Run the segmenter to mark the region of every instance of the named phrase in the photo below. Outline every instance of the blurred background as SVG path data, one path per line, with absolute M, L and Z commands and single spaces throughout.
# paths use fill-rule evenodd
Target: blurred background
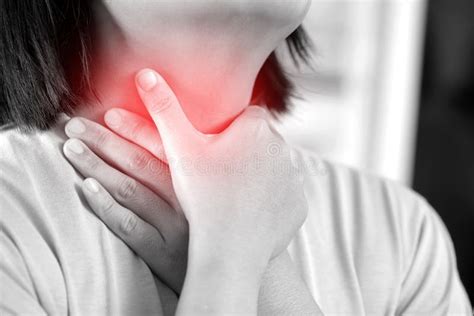
M 474 0 L 314 0 L 304 24 L 316 48 L 313 66 L 295 70 L 284 48 L 280 52 L 296 82 L 302 99 L 296 99 L 293 113 L 280 124 L 279 128 L 287 140 L 297 146 L 313 151 L 326 158 L 395 180 L 411 187 L 425 196 L 442 217 L 454 241 L 460 274 L 472 303 L 474 298 L 474 160 Z

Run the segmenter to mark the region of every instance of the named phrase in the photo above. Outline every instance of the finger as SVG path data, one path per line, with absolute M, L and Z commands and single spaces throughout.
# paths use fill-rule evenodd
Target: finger
M 144 69 L 137 74 L 136 78 L 136 82 L 139 94 L 143 102 L 159 130 L 168 159 L 170 158 L 170 154 L 174 156 L 179 157 L 190 149 L 192 143 L 198 141 L 198 133 L 185 115 L 177 98 L 165 80 L 157 73 L 150 69 Z
M 177 200 L 172 185 L 168 166 L 144 149 L 120 137 L 101 125 L 92 121 L 82 118 L 72 118 L 66 125 L 65 130 L 67 135 L 81 140 L 99 156 L 104 160 L 140 182 L 158 194 L 175 207 L 178 205 Z M 95 175 L 89 175 L 94 177 Z
M 160 135 L 157 129 L 156 125 L 141 116 L 129 111 L 122 109 L 117 108 L 107 111 L 104 117 L 106 125 L 113 131 L 124 138 L 142 147 L 161 160 L 166 162 L 166 157 L 163 148 Z
M 128 240 L 130 236 L 135 237 L 135 239 L 129 240 L 134 244 L 138 241 L 135 240 L 137 234 L 143 234 L 145 231 L 149 235 L 155 236 L 155 240 L 162 242 L 165 240 L 157 229 L 146 222 L 133 212 L 127 209 L 117 202 L 114 199 L 94 178 L 87 178 L 83 183 L 83 191 L 88 202 L 92 209 L 99 217 L 111 230 L 122 238 Z M 140 247 L 132 247 L 135 249 Z
M 86 199 L 94 213 L 106 224 L 108 228 L 127 244 L 134 252 L 146 262 L 153 265 L 153 269 L 159 273 L 164 282 L 175 287 L 179 287 L 175 280 L 180 278 L 170 275 L 169 261 L 166 255 L 159 254 L 166 254 L 166 243 L 158 230 L 128 209 L 117 203 L 111 195 L 95 179 L 89 178 L 83 182 L 82 187 Z
M 64 146 L 64 153 L 73 166 L 85 177 L 93 177 L 102 183 L 104 186 L 114 197 L 120 204 L 132 210 L 139 216 L 157 228 L 165 236 L 170 233 L 179 222 L 179 216 L 169 204 L 159 196 L 143 185 L 107 164 L 96 155 L 83 143 L 79 140 L 75 139 L 69 139 Z

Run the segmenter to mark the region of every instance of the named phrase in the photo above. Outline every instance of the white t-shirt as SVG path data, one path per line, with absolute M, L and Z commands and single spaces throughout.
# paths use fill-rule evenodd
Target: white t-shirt
M 0 314 L 38 315 L 42 314 L 111 315 L 162 315 L 170 312 L 170 303 L 177 298 L 155 278 L 146 264 L 102 223 L 89 208 L 81 192 L 80 185 L 83 180 L 63 156 L 62 145 L 66 139 L 62 123 L 49 131 L 23 134 L 13 130 L 0 131 Z M 306 190 L 309 207 L 308 218 L 288 249 L 297 268 L 322 311 L 327 315 L 472 315 L 470 304 L 459 278 L 452 243 L 446 229 L 437 215 L 425 200 L 411 190 L 385 180 L 330 163 L 313 156 L 301 153 L 298 158 L 307 165 Z

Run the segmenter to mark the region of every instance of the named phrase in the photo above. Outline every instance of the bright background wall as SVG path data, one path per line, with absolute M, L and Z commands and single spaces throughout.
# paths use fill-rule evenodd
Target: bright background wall
M 313 69 L 307 68 L 292 72 L 303 100 L 296 99 L 294 112 L 282 121 L 279 128 L 289 142 L 317 153 L 323 157 L 381 175 L 411 185 L 416 129 L 418 96 L 425 10 L 425 2 L 421 0 L 396 0 L 328 1 L 314 0 L 304 24 L 316 47 Z M 291 67 L 286 51 L 282 49 L 280 53 Z

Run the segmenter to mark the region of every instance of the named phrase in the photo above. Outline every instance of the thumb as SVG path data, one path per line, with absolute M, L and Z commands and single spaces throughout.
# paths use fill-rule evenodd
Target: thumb
M 175 155 L 180 155 L 186 151 L 191 141 L 196 139 L 198 134 L 194 127 L 189 121 L 182 109 L 180 104 L 177 98 L 165 80 L 156 72 L 150 69 L 143 69 L 136 75 L 136 83 L 140 97 L 156 125 L 161 136 L 165 151 L 168 157 Z

